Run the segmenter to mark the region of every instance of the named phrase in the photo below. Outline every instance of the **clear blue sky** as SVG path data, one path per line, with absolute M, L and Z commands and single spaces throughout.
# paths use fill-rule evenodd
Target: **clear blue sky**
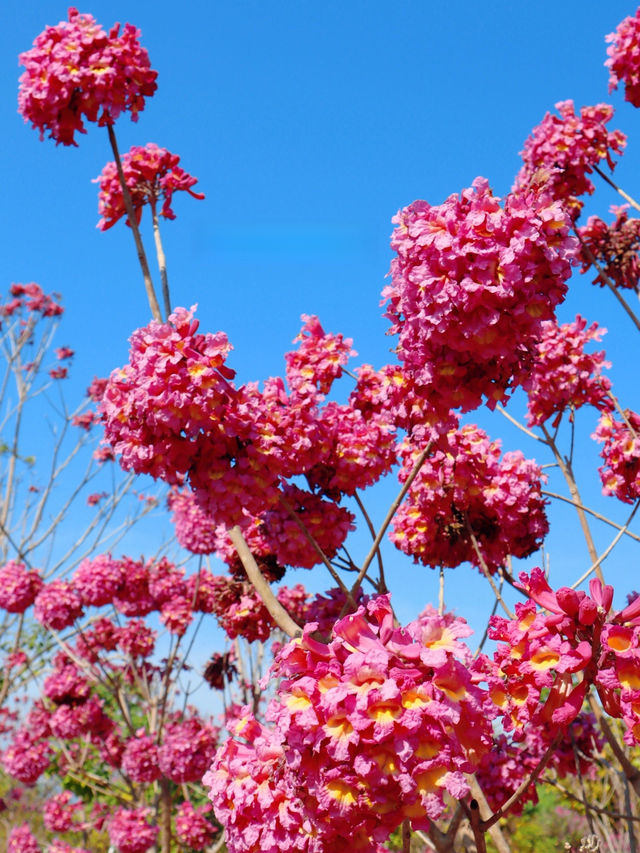
M 152 141 L 181 155 L 183 168 L 197 176 L 206 201 L 175 197 L 176 220 L 163 227 L 174 305 L 198 304 L 203 329 L 226 331 L 235 348 L 231 362 L 242 380 L 263 378 L 283 371 L 282 355 L 299 329 L 301 313 L 318 313 L 325 328 L 352 336 L 361 360 L 381 366 L 390 356 L 379 300 L 389 262 L 390 219 L 399 208 L 420 197 L 436 204 L 484 174 L 498 193 L 506 193 L 519 166 L 518 152 L 531 129 L 558 100 L 573 98 L 578 107 L 608 100 L 604 36 L 637 7 L 629 2 L 389 2 L 226 2 L 96 2 L 78 7 L 108 28 L 115 21 L 135 23 L 158 74 L 159 89 L 136 124 L 123 116 L 116 128 L 122 150 Z M 78 351 L 68 394 L 79 398 L 94 374 L 104 375 L 126 359 L 128 334 L 149 319 L 130 234 L 122 224 L 103 234 L 97 230 L 97 188 L 91 181 L 110 158 L 106 130 L 91 126 L 77 149 L 57 147 L 26 126 L 16 112 L 18 53 L 29 48 L 37 32 L 67 16 L 65 4 L 32 0 L 27 4 L 7 3 L 3 11 L 0 116 L 4 152 L 2 223 L 2 291 L 13 281 L 33 281 L 63 294 L 67 313 L 57 341 Z M 625 405 L 633 406 L 637 361 L 630 356 L 632 327 L 604 291 L 597 290 L 578 278 L 560 318 L 569 321 L 578 311 L 610 328 L 605 343 L 614 363 L 613 378 Z M 563 515 L 549 541 L 553 569 L 564 583 L 576 578 L 587 557 L 574 529 Z M 640 115 L 615 92 L 610 99 L 618 111 L 612 125 L 630 134 L 629 147 L 618 172 L 622 184 L 638 194 Z M 408 565 L 399 571 L 402 586 L 419 589 L 416 595 L 434 595 L 435 576 Z M 477 418 L 493 436 L 503 436 L 505 450 L 519 447 L 521 438 L 503 422 L 482 414 Z M 461 612 L 476 599 L 479 582 L 464 568 L 464 581 L 454 599 Z M 599 484 L 592 465 L 597 456 L 587 439 L 584 451 L 587 496 L 598 500 Z M 616 195 L 603 186 L 592 209 L 605 216 Z M 640 585 L 619 560 L 624 590 Z M 600 504 L 619 519 L 624 511 L 611 499 Z

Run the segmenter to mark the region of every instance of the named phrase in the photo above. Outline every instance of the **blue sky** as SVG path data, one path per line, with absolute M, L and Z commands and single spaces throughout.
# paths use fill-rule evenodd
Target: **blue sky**
M 572 97 L 579 106 L 610 100 L 618 111 L 612 124 L 631 136 L 617 175 L 631 193 L 637 190 L 640 115 L 617 92 L 608 98 L 604 36 L 637 7 L 629 2 L 381 2 L 184 2 L 180 5 L 156 2 L 96 2 L 80 7 L 108 28 L 117 20 L 139 26 L 160 86 L 136 124 L 123 116 L 116 128 L 121 148 L 152 141 L 180 155 L 185 169 L 198 177 L 205 201 L 175 197 L 176 220 L 163 228 L 174 305 L 197 304 L 203 330 L 225 330 L 235 348 L 231 361 L 243 381 L 283 373 L 283 355 L 299 328 L 301 313 L 317 313 L 326 329 L 352 336 L 360 360 L 379 366 L 388 361 L 391 345 L 379 301 L 390 259 L 391 216 L 418 197 L 436 204 L 484 174 L 498 194 L 507 192 L 519 167 L 518 154 L 529 132 L 555 102 Z M 13 281 L 33 281 L 63 294 L 67 311 L 56 341 L 78 351 L 67 393 L 72 406 L 95 374 L 104 375 L 126 359 L 128 335 L 149 318 L 130 233 L 122 224 L 105 233 L 98 232 L 95 178 L 110 157 L 106 130 L 91 126 L 76 149 L 57 147 L 24 124 L 16 112 L 17 56 L 47 24 L 55 24 L 67 15 L 64 4 L 36 1 L 6 5 L 2 30 L 0 118 L 4 151 L 2 227 L 4 238 L 1 292 Z M 605 344 L 614 366 L 612 376 L 625 405 L 634 406 L 635 360 L 629 356 L 633 328 L 606 293 L 592 287 L 588 278 L 577 279 L 559 317 L 570 321 L 577 311 L 609 328 Z M 553 569 L 563 583 L 575 579 L 588 558 L 569 515 L 552 511 L 557 520 L 548 543 Z M 392 553 L 407 617 L 418 599 L 435 595 L 435 575 L 407 564 Z M 594 424 L 586 415 L 582 421 L 585 438 L 578 446 L 587 495 L 620 520 L 625 508 L 601 499 L 594 467 L 598 452 L 587 437 Z M 463 568 L 450 604 L 476 611 L 481 581 Z M 520 436 L 502 420 L 483 413 L 473 417 L 510 450 L 521 446 Z M 640 583 L 630 571 L 632 552 L 624 550 L 611 571 L 624 592 Z M 605 215 L 618 196 L 603 186 L 587 210 Z M 603 548 L 611 538 L 606 531 L 598 540 Z

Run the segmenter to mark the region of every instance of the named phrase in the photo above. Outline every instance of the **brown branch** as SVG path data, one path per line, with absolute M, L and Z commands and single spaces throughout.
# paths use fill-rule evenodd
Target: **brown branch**
M 136 247 L 139 262 L 143 276 L 147 297 L 153 318 L 158 322 L 162 322 L 162 316 L 155 292 L 151 276 L 130 193 L 126 183 L 114 130 L 112 125 L 108 123 L 107 128 L 123 195 L 123 200 Z
M 229 532 L 230 538 L 246 571 L 248 577 L 265 606 L 279 628 L 291 638 L 300 637 L 302 632 L 300 628 L 291 617 L 275 596 L 270 586 L 263 576 L 246 542 L 239 526 L 235 526 Z

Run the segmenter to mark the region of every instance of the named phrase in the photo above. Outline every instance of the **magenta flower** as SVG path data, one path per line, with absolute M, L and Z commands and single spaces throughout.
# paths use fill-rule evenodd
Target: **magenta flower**
M 591 216 L 579 231 L 582 244 L 581 252 L 582 272 L 586 272 L 593 264 L 593 258 L 597 261 L 603 272 L 595 269 L 596 275 L 592 283 L 605 287 L 607 275 L 619 287 L 638 291 L 640 277 L 640 218 L 629 218 L 626 206 L 614 206 L 611 211 L 617 216 L 614 223 L 608 225 L 597 216 Z
M 614 496 L 626 503 L 634 503 L 640 496 L 640 415 L 627 409 L 624 414 L 624 420 L 617 420 L 609 410 L 603 412 L 592 437 L 604 444 L 600 454 L 605 464 L 599 468 L 604 494 Z
M 41 140 L 47 130 L 57 144 L 76 145 L 75 132 L 86 133 L 84 119 L 103 125 L 112 125 L 122 111 L 129 111 L 134 122 L 144 107 L 146 98 L 155 93 L 157 72 L 151 69 L 147 52 L 139 43 L 139 31 L 128 23 L 120 33 L 120 24 L 115 24 L 107 34 L 89 14 L 80 14 L 73 6 L 68 12 L 68 20 L 46 28 L 35 40 L 32 48 L 19 56 L 20 62 L 26 69 L 20 78 L 18 105 L 24 120 L 40 131 Z
M 415 394 L 422 398 L 422 423 L 425 419 L 424 401 L 444 419 L 451 408 L 474 409 L 485 399 L 490 407 L 506 400 L 509 389 L 520 383 L 527 373 L 543 321 L 553 317 L 555 307 L 564 299 L 578 243 L 569 233 L 570 220 L 563 207 L 547 195 L 520 189 L 507 196 L 503 204 L 493 195 L 485 179 L 477 178 L 472 187 L 434 207 L 421 200 L 398 212 L 391 244 L 398 254 L 391 264 L 392 283 L 383 290 L 383 297 L 388 303 L 386 315 L 392 322 L 390 332 L 399 336 L 397 352 L 407 378 L 415 385 Z
M 33 604 L 43 585 L 42 580 L 36 570 L 27 570 L 23 563 L 10 561 L 0 568 L 0 608 L 12 613 L 22 613 Z
M 508 452 L 500 459 L 500 446 L 475 425 L 468 424 L 441 437 L 434 442 L 433 453 L 427 458 L 394 518 L 391 539 L 398 548 L 424 565 L 455 567 L 466 561 L 476 566 L 482 565 L 469 531 L 474 534 L 482 559 L 490 571 L 496 570 L 510 555 L 522 558 L 537 550 L 548 530 L 544 500 L 541 494 L 541 469 L 534 461 L 528 460 L 519 452 Z M 404 460 L 399 480 L 406 480 L 419 452 L 414 446 L 407 441 L 401 451 Z
M 168 219 L 175 219 L 175 214 L 171 207 L 173 193 L 177 191 L 185 191 L 195 199 L 204 199 L 204 194 L 193 192 L 192 187 L 197 183 L 197 179 L 187 173 L 178 165 L 180 157 L 152 143 L 148 143 L 144 147 L 134 146 L 122 158 L 122 166 L 126 183 L 130 193 L 137 220 L 139 224 L 144 204 L 150 204 L 154 212 L 159 201 L 164 200 L 159 214 Z M 116 164 L 112 161 L 106 164 L 101 174 L 95 181 L 99 183 L 99 212 L 101 217 L 97 227 L 104 231 L 110 228 L 120 219 L 127 214 Z
M 523 164 L 515 179 L 514 189 L 543 186 L 553 199 L 563 204 L 574 220 L 579 216 L 583 203 L 579 197 L 586 194 L 592 195 L 595 188 L 588 176 L 603 159 L 612 170 L 615 165 L 613 154 L 622 154 L 626 143 L 626 136 L 620 131 L 608 131 L 605 126 L 613 118 L 614 109 L 605 103 L 583 108 L 577 116 L 572 100 L 568 100 L 555 104 L 560 116 L 547 113 L 528 139 L 522 152 Z
M 610 70 L 609 84 L 609 93 L 618 87 L 619 82 L 623 82 L 625 86 L 625 99 L 636 107 L 640 106 L 640 8 L 633 16 L 628 16 L 619 24 L 615 32 L 606 36 L 606 40 L 609 44 L 607 51 L 608 58 L 604 64 Z
M 599 342 L 606 329 L 599 329 L 596 322 L 587 328 L 585 319 L 577 315 L 575 322 L 560 325 L 554 320 L 543 323 L 542 336 L 537 345 L 537 353 L 531 372 L 522 385 L 528 394 L 528 422 L 529 426 L 542 424 L 555 414 L 560 414 L 568 408 L 574 410 L 588 404 L 600 409 L 612 406 L 606 393 L 611 389 L 611 381 L 601 373 L 604 367 L 610 367 L 602 350 L 592 354 L 585 352 L 585 347 L 592 342 Z
M 27 823 L 12 828 L 9 833 L 7 840 L 7 853 L 41 853 L 41 848 L 37 840 L 31 832 Z
M 108 823 L 108 831 L 110 840 L 120 853 L 144 853 L 155 844 L 158 833 L 158 826 L 150 825 L 147 820 L 151 813 L 150 809 L 141 808 L 135 809 L 117 808 Z

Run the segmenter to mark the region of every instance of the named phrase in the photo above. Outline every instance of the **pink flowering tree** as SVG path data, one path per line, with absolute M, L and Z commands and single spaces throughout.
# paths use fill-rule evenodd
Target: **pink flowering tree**
M 59 647 L 31 709 L 17 723 L 3 757 L 5 769 L 27 786 L 48 773 L 61 787 L 45 803 L 45 829 L 52 835 L 101 831 L 119 852 L 226 847 L 229 853 L 411 850 L 412 837 L 422 851 L 487 850 L 486 834 L 500 853 L 510 850 L 501 819 L 522 813 L 543 780 L 565 781 L 590 816 L 586 788 L 605 745 L 625 784 L 624 812 L 610 816 L 631 850 L 637 847 L 633 798 L 640 796 L 635 750 L 640 740 L 640 597 L 631 591 L 626 606 L 616 606 L 604 564 L 622 537 L 639 538 L 629 529 L 640 500 L 640 416 L 618 400 L 600 343 L 606 330 L 580 316 L 564 324 L 555 315 L 576 275 L 587 274 L 613 294 L 637 330 L 640 323 L 624 291 L 637 290 L 638 220 L 617 207 L 611 225 L 595 216 L 579 225 L 585 196 L 595 194 L 597 176 L 640 210 L 611 174 L 627 143 L 608 104 L 581 107 L 563 100 L 526 139 L 512 191 L 499 198 L 484 177 L 436 205 L 417 200 L 393 217 L 391 278 L 382 295 L 395 355 L 388 365 L 354 364 L 353 341 L 306 314 L 279 377 L 238 383 L 226 333 L 200 330 L 194 308 L 172 306 L 158 217 L 173 218 L 173 194 L 180 189 L 201 200 L 177 156 L 149 142 L 120 158 L 113 125 L 123 111 L 137 118 L 157 84 L 135 27 L 104 29 L 89 16 L 70 9 L 68 21 L 46 29 L 21 58 L 20 109 L 27 123 L 68 146 L 87 121 L 107 127 L 114 158 L 98 179 L 102 230 L 125 218 L 134 237 L 153 320 L 131 332 L 129 362 L 114 371 L 96 395 L 106 454 L 117 456 L 124 471 L 165 482 L 178 543 L 200 560 L 188 574 L 169 560 L 135 560 L 103 554 L 81 563 L 71 577 L 43 581 L 21 563 L 6 564 L 7 612 L 32 612 Z M 515 563 L 538 553 L 549 530 L 551 500 L 573 505 L 578 515 L 589 561 L 571 587 L 557 585 L 546 569 Z M 195 640 L 195 622 L 214 616 L 229 640 L 223 649 L 211 651 L 202 678 L 225 696 L 224 732 L 187 704 L 180 680 Z M 630 510 L 623 525 L 584 504 L 574 470 L 573 447 L 583 408 L 599 419 L 592 439 L 602 445 L 601 491 Z M 386 538 L 422 571 L 436 570 L 441 584 L 437 607 L 425 602 L 414 620 L 402 626 L 393 610 L 393 580 L 385 566 Z M 496 602 L 479 648 L 470 647 L 470 626 L 444 604 L 453 598 L 444 570 L 480 571 Z M 627 100 L 638 105 L 638 15 L 608 37 L 611 86 L 625 82 Z M 543 460 L 506 449 L 467 417 L 482 406 L 514 423 Z M 398 477 L 397 493 L 382 521 L 375 525 L 363 494 L 388 475 Z M 149 204 L 162 287 L 161 311 L 137 225 Z M 301 585 L 278 586 L 291 568 L 326 573 L 327 591 L 312 599 Z M 9 850 L 40 849 L 28 826 L 11 829 Z M 348 539 L 359 519 L 372 540 L 360 556 Z M 605 551 L 598 551 L 592 521 L 616 531 Z M 509 404 L 516 395 L 527 395 L 525 423 Z M 165 631 L 168 652 L 155 658 L 157 631 Z M 216 575 L 206 559 L 215 553 L 228 571 Z M 542 465 L 553 469 L 554 492 Z M 49 849 L 67 849 L 66 836 Z

